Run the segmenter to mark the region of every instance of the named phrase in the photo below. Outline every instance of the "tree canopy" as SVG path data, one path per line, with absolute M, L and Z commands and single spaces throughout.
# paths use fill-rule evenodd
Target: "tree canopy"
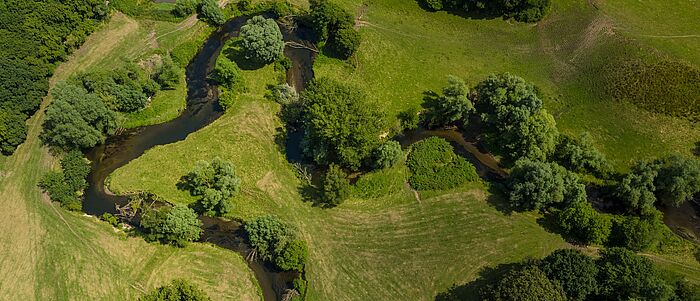
M 352 55 L 359 47 L 361 40 L 359 33 L 354 28 L 354 15 L 328 0 L 309 0 L 310 10 L 310 15 L 313 27 L 320 41 L 327 41 L 327 45 L 333 55 L 346 59 Z
M 274 263 L 279 269 L 286 270 L 303 271 L 305 265 L 308 257 L 308 248 L 305 241 L 299 239 L 296 233 L 296 229 L 273 216 L 261 216 L 245 224 L 245 229 L 248 235 L 248 240 L 251 246 L 255 251 L 257 256 L 262 259 Z
M 598 213 L 587 201 L 573 203 L 568 206 L 558 214 L 558 222 L 559 226 L 565 233 L 568 237 L 576 242 L 587 245 L 592 244 L 601 244 L 606 242 L 611 232 L 612 222 L 609 216 Z
M 198 161 L 193 169 L 180 179 L 180 186 L 185 189 L 189 190 L 191 195 L 200 197 L 196 207 L 201 214 L 209 216 L 220 216 L 226 214 L 232 209 L 232 205 L 229 199 L 239 191 L 241 180 L 237 175 L 233 164 L 217 157 L 210 162 L 204 161 Z
M 251 59 L 261 63 L 269 63 L 274 61 L 280 57 L 284 48 L 284 44 L 282 34 L 276 22 L 272 19 L 268 19 L 261 16 L 254 16 L 243 25 L 240 30 L 241 45 L 244 51 L 246 59 Z
M 564 290 L 559 282 L 549 280 L 547 276 L 540 268 L 533 264 L 527 264 L 521 267 L 513 269 L 507 272 L 491 287 L 484 292 L 488 300 L 501 301 L 563 301 L 567 300 Z
M 211 300 L 204 291 L 197 286 L 183 279 L 174 279 L 169 284 L 161 286 L 154 290 L 140 297 L 138 301 L 209 301 Z
M 427 97 L 424 107 L 427 109 L 424 116 L 426 124 L 430 127 L 437 127 L 451 125 L 457 125 L 464 126 L 468 125 L 470 116 L 475 110 L 473 105 L 469 97 L 470 90 L 464 81 L 457 77 L 449 75 L 448 78 L 448 84 L 442 91 L 443 95 L 438 97 Z
M 301 97 L 303 105 L 303 125 L 305 134 L 303 144 L 304 152 L 317 163 L 325 166 L 335 163 L 354 170 L 358 169 L 363 165 L 379 143 L 380 133 L 383 127 L 383 114 L 374 106 L 368 103 L 365 94 L 358 89 L 328 78 L 318 78 L 311 81 Z
M 517 162 L 508 180 L 509 198 L 512 206 L 517 209 L 522 211 L 545 209 L 551 206 L 560 206 L 580 202 L 586 202 L 586 197 L 585 186 L 579 182 L 578 176 L 555 163 L 549 163 L 534 161 L 524 159 Z
M 223 13 L 216 0 L 201 0 L 197 10 L 198 18 L 212 25 L 218 26 L 223 24 L 227 21 Z
M 603 251 L 601 257 L 598 261 L 599 271 L 600 294 L 608 300 L 670 300 L 674 293 L 670 285 L 665 282 L 653 264 L 649 259 L 639 256 L 628 250 L 621 248 L 611 248 Z
M 422 2 L 428 9 L 436 11 L 445 9 L 462 13 L 488 14 L 502 16 L 505 18 L 512 18 L 518 21 L 525 22 L 536 22 L 544 18 L 548 11 L 551 3 L 551 0 L 422 0 Z
M 351 188 L 349 181 L 346 179 L 347 175 L 341 168 L 334 164 L 331 164 L 329 168 L 324 175 L 322 183 L 322 189 L 323 195 L 322 200 L 325 205 L 330 206 L 337 206 L 350 196 Z
M 520 158 L 528 158 L 534 160 L 545 160 L 554 152 L 558 135 L 554 118 L 544 110 L 542 100 L 538 97 L 536 89 L 532 84 L 527 83 L 519 77 L 506 73 L 498 75 L 492 75 L 476 86 L 477 96 L 475 105 L 483 123 L 488 144 L 507 159 L 513 162 Z
M 563 166 L 572 171 L 580 173 L 586 172 L 591 173 L 597 176 L 606 176 L 612 171 L 612 167 L 603 154 L 594 147 L 592 136 L 588 133 L 584 133 L 577 137 L 573 137 L 566 135 L 561 135 L 554 155 L 554 159 Z
M 561 284 L 568 297 L 573 300 L 586 300 L 587 296 L 597 293 L 597 287 L 598 285 L 596 277 L 598 272 L 598 267 L 592 258 L 575 249 L 561 249 L 555 251 L 543 259 L 539 266 L 549 279 L 557 281 Z
M 202 224 L 194 210 L 182 205 L 177 205 L 172 207 L 166 206 L 156 209 L 150 209 L 145 211 L 142 216 L 140 223 L 145 232 L 145 238 L 150 241 L 157 241 L 178 246 L 183 247 L 189 242 L 199 239 L 202 232 L 201 226 Z
M 374 167 L 378 169 L 386 168 L 391 167 L 397 164 L 402 161 L 404 157 L 404 153 L 401 148 L 400 144 L 396 141 L 388 141 L 379 146 L 374 152 L 375 161 L 374 162 Z

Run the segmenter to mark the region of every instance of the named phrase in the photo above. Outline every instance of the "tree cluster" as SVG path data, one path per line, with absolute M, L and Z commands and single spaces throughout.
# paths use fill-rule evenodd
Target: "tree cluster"
M 560 164 L 570 170 L 579 173 L 590 173 L 599 177 L 607 177 L 612 171 L 612 167 L 603 154 L 594 147 L 592 136 L 588 133 L 584 133 L 577 137 L 573 137 L 566 135 L 561 135 L 554 154 L 553 159 Z
M 352 14 L 338 5 L 327 0 L 311 0 L 309 2 L 311 11 L 310 16 L 312 20 L 312 24 L 320 41 L 326 41 L 326 46 L 330 50 L 330 54 L 345 59 L 349 58 L 360 47 L 361 40 L 360 34 L 354 29 L 355 22 Z
M 240 31 L 241 45 L 244 51 L 246 59 L 253 60 L 259 63 L 267 64 L 277 60 L 282 54 L 284 47 L 283 37 L 278 25 L 273 19 L 268 19 L 262 16 L 255 16 L 247 21 L 246 24 L 241 27 Z
M 198 161 L 192 171 L 181 178 L 179 185 L 180 187 L 189 191 L 191 195 L 200 197 L 195 207 L 196 211 L 207 216 L 221 216 L 229 212 L 232 208 L 232 204 L 229 199 L 240 190 L 240 186 L 241 180 L 237 175 L 233 164 L 217 157 L 210 162 L 204 161 Z
M 81 152 L 76 150 L 71 150 L 60 160 L 62 171 L 51 171 L 44 175 L 39 184 L 39 185 L 49 196 L 52 200 L 61 203 L 61 205 L 69 210 L 78 211 L 82 209 L 82 202 L 80 198 L 87 186 L 86 178 L 90 171 L 90 164 L 83 156 Z
M 201 0 L 197 6 L 197 10 L 198 18 L 212 25 L 216 26 L 220 26 L 226 22 L 226 18 L 218 4 L 218 1 L 214 0 Z
M 333 163 L 355 170 L 369 163 L 373 151 L 380 143 L 379 137 L 383 126 L 383 115 L 372 105 L 367 102 L 366 95 L 359 90 L 346 84 L 326 78 L 317 78 L 310 82 L 308 86 L 301 95 L 304 136 L 302 146 L 306 155 L 318 164 L 327 166 Z
M 0 50 L 0 153 L 7 155 L 13 153 L 17 145 L 21 144 L 26 136 L 27 128 L 24 122 L 27 117 L 33 114 L 48 91 L 48 80 L 57 64 L 66 59 L 72 51 L 83 43 L 86 38 L 107 15 L 108 11 L 104 1 L 98 0 L 49 0 L 41 1 L 7 0 L 0 5 L 0 22 L 2 29 L 0 33 L 0 42 L 3 46 Z
M 587 201 L 586 196 L 585 187 L 579 180 L 578 176 L 555 163 L 541 162 L 524 159 L 518 161 L 512 171 L 508 180 L 508 186 L 509 200 L 514 208 L 522 211 L 547 209 L 550 207 L 557 207 L 562 208 L 574 203 Z
M 475 15 L 498 16 L 505 18 L 512 18 L 518 21 L 525 22 L 536 22 L 544 18 L 548 11 L 551 4 L 551 0 L 456 0 L 422 0 L 422 4 L 427 8 L 434 11 L 445 10 L 468 13 Z
M 138 301 L 179 301 L 183 300 L 192 301 L 209 301 L 211 300 L 205 292 L 196 285 L 189 282 L 183 279 L 174 279 L 169 284 L 161 286 L 154 290 L 140 297 Z
M 171 244 L 180 247 L 184 247 L 189 242 L 194 241 L 199 239 L 202 232 L 201 228 L 202 224 L 194 210 L 182 205 L 165 206 L 155 209 L 146 209 L 141 218 L 140 225 L 143 230 L 146 240 L 151 241 L 158 241 L 162 243 Z
M 259 258 L 274 263 L 276 267 L 282 270 L 287 270 L 303 272 L 308 256 L 308 248 L 306 242 L 298 237 L 296 229 L 273 216 L 261 216 L 245 224 L 245 229 L 248 235 L 249 242 Z
M 623 248 L 612 248 L 601 251 L 601 258 L 593 259 L 577 250 L 569 249 L 558 250 L 541 260 L 523 262 L 509 268 L 495 280 L 483 286 L 480 295 L 485 300 L 583 300 L 677 300 L 676 287 L 680 284 L 667 282 L 655 267 L 652 261 Z
M 145 107 L 150 97 L 154 95 L 161 87 L 156 81 L 149 76 L 135 64 L 127 64 L 126 66 L 110 70 L 103 70 L 80 74 L 70 81 L 77 85 L 83 86 L 89 93 L 97 95 L 102 101 L 106 105 L 112 110 L 120 112 L 131 112 L 139 110 Z M 169 67 L 172 68 L 172 61 Z M 179 81 L 179 73 L 177 77 Z
M 236 63 L 225 56 L 220 56 L 217 60 L 215 67 L 210 78 L 218 83 L 220 92 L 219 97 L 219 103 L 225 110 L 233 105 L 236 101 L 240 93 L 246 91 L 247 87 L 247 84 L 240 68 Z
M 460 156 L 454 153 L 452 145 L 444 139 L 437 137 L 431 137 L 413 144 L 409 153 L 407 161 L 407 165 L 411 173 L 408 181 L 415 190 L 442 190 L 454 188 L 468 181 L 472 181 L 478 179 L 475 167 Z

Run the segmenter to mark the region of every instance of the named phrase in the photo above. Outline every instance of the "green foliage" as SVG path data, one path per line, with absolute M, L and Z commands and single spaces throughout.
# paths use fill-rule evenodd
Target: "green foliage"
M 284 43 L 282 35 L 278 25 L 274 20 L 265 18 L 261 16 L 255 16 L 247 21 L 240 29 L 241 45 L 244 51 L 246 59 L 253 60 L 260 63 L 271 63 L 280 57 L 284 48 Z
M 224 24 L 226 20 L 224 15 L 216 0 L 202 0 L 199 5 L 197 12 L 198 12 L 198 18 L 212 25 L 217 26 Z
M 129 16 L 142 19 L 149 19 L 153 20 L 175 22 L 180 20 L 182 16 L 175 14 L 173 9 L 170 8 L 170 4 L 158 4 L 151 0 L 111 0 L 109 3 L 111 7 Z
M 140 297 L 138 301 L 209 301 L 211 300 L 204 291 L 195 285 L 188 282 L 188 281 L 180 279 L 175 279 L 170 283 L 160 287 L 151 292 Z
M 586 132 L 577 138 L 565 135 L 561 136 L 554 155 L 554 159 L 560 164 L 570 170 L 575 172 L 582 173 L 586 172 L 591 173 L 597 176 L 604 177 L 608 175 L 612 172 L 612 167 L 603 154 L 594 147 L 592 138 L 590 134 Z
M 631 250 L 638 251 L 644 251 L 654 249 L 659 243 L 665 226 L 661 219 L 662 213 L 654 209 L 641 217 L 633 216 L 618 216 L 613 222 L 612 232 L 609 242 L 612 246 L 624 247 Z
M 66 185 L 75 192 L 81 192 L 87 188 L 87 183 L 86 178 L 89 173 L 91 168 L 89 162 L 85 159 L 80 151 L 76 150 L 72 150 L 65 155 L 60 161 Z
M 332 50 L 335 55 L 342 59 L 347 59 L 355 53 L 359 47 L 361 43 L 361 37 L 359 32 L 355 30 L 353 26 L 343 26 L 334 32 L 330 37 L 328 41 L 328 44 Z
M 0 57 L 0 106 L 7 112 L 16 113 L 20 116 L 18 113 L 22 112 L 26 114 L 31 113 L 38 108 L 40 102 L 48 89 L 48 82 L 46 78 L 45 71 L 36 66 L 32 66 L 29 62 L 7 57 Z M 7 44 L 2 45 L 7 46 Z
M 498 301 L 563 301 L 567 300 L 565 293 L 562 287 L 558 282 L 549 280 L 546 274 L 535 265 L 530 264 L 519 268 L 513 269 L 505 273 L 501 279 L 491 287 L 482 293 L 482 298 L 489 300 Z
M 23 113 L 14 112 L 4 109 L 0 109 L 0 153 L 6 155 L 11 155 L 19 144 L 20 144 L 25 140 L 28 128 L 25 121 L 26 117 Z
M 599 271 L 599 278 L 598 278 L 600 293 L 602 297 L 608 300 L 669 300 L 673 295 L 673 289 L 660 276 L 653 264 L 649 259 L 639 256 L 628 250 L 620 248 L 611 248 L 603 251 L 601 257 L 598 261 Z
M 118 227 L 120 223 L 118 217 L 110 213 L 106 213 L 108 212 L 104 213 L 100 216 L 100 219 L 107 222 L 114 227 Z
M 332 50 L 333 54 L 341 58 L 346 59 L 352 55 L 357 49 L 360 43 L 360 34 L 354 30 L 354 19 L 353 15 L 336 4 L 332 3 L 328 0 L 309 0 L 311 10 L 310 15 L 313 27 L 317 34 L 320 41 L 328 40 L 328 47 Z
M 327 78 L 317 78 L 310 82 L 302 95 L 303 111 L 303 121 L 305 133 L 304 141 L 302 141 L 305 154 L 310 157 L 317 163 L 323 165 L 338 164 L 356 171 L 368 157 L 379 143 L 379 138 L 383 125 L 383 115 L 377 108 L 366 101 L 366 95 L 355 88 Z
M 693 66 L 679 61 L 665 60 L 657 62 L 651 62 L 638 59 L 632 60 L 628 59 L 607 67 L 611 71 L 606 81 L 606 89 L 608 93 L 618 100 L 632 103 L 646 110 L 657 113 L 684 118 L 694 121 L 700 121 L 700 70 Z
M 66 184 L 64 176 L 62 172 L 54 171 L 50 171 L 43 176 L 39 184 L 43 191 L 47 193 L 52 201 L 59 202 L 65 208 L 72 211 L 78 211 L 82 210 L 82 203 L 72 188 Z
M 586 201 L 586 197 L 585 186 L 579 182 L 578 176 L 555 163 L 549 163 L 532 161 L 525 159 L 517 162 L 508 180 L 509 198 L 512 206 L 516 209 L 524 211 L 546 209 L 551 206 L 561 206 Z
M 520 158 L 528 158 L 534 160 L 546 160 L 554 151 L 558 135 L 554 118 L 543 109 L 543 103 L 537 95 L 535 87 L 531 84 L 526 83 L 522 78 L 505 73 L 498 75 L 491 75 L 477 86 L 477 98 L 476 103 L 477 111 L 481 116 L 487 138 L 487 142 L 508 160 L 515 162 Z
M 180 81 L 181 75 L 181 71 L 173 61 L 171 57 L 168 55 L 163 57 L 163 64 L 157 76 L 158 84 L 164 89 L 175 89 Z
M 350 196 L 351 188 L 350 184 L 346 178 L 347 176 L 343 170 L 335 164 L 331 164 L 325 174 L 323 180 L 322 185 L 323 197 L 322 199 L 323 203 L 329 206 L 337 206 Z
M 403 159 L 404 155 L 400 145 L 397 141 L 388 141 L 381 145 L 375 150 L 374 155 L 375 160 L 374 163 L 374 168 L 381 169 L 391 167 L 399 163 Z
M 180 17 L 185 17 L 190 15 L 194 13 L 199 5 L 199 1 L 197 0 L 177 0 L 175 4 L 175 6 L 172 11 L 173 15 Z
M 202 161 L 198 161 L 193 170 L 183 177 L 180 182 L 180 187 L 189 190 L 191 195 L 200 197 L 197 206 L 197 211 L 204 215 L 211 216 L 220 216 L 230 212 L 232 205 L 229 199 L 239 191 L 241 181 L 235 172 L 235 168 L 232 163 L 225 161 L 217 157 L 210 162 Z
M 601 244 L 606 242 L 611 232 L 612 222 L 609 216 L 598 213 L 587 201 L 582 202 L 576 202 L 570 205 L 559 213 L 558 220 L 559 226 L 565 233 L 565 234 L 576 242 L 588 245 L 593 244 Z
M 419 109 L 416 107 L 411 107 L 403 111 L 398 114 L 398 118 L 401 123 L 401 127 L 405 130 L 413 130 L 418 128 L 420 120 Z
M 470 115 L 474 111 L 474 107 L 469 97 L 469 89 L 465 83 L 457 77 L 449 75 L 448 78 L 448 85 L 443 90 L 443 95 L 439 97 L 427 97 L 424 106 L 426 108 L 425 117 L 425 121 L 429 127 L 438 127 L 457 124 L 463 126 L 468 126 Z
M 631 213 L 643 214 L 648 212 L 654 210 L 654 204 L 656 200 L 654 193 L 656 189 L 654 184 L 655 180 L 658 175 L 658 166 L 653 163 L 645 161 L 638 161 L 632 168 L 630 172 L 619 184 L 616 190 L 617 196 Z
M 249 243 L 256 253 L 261 259 L 275 263 L 277 267 L 283 270 L 288 270 L 303 271 L 308 255 L 308 248 L 305 241 L 299 240 L 295 232 L 295 229 L 273 216 L 264 216 L 256 218 L 252 221 L 245 224 L 245 229 L 248 234 Z
M 592 295 L 596 293 L 598 284 L 596 278 L 598 272 L 598 268 L 595 261 L 590 257 L 575 249 L 561 249 L 555 251 L 543 259 L 539 265 L 541 269 L 547 276 L 550 280 L 559 282 L 563 288 L 570 300 L 586 300 L 587 296 Z
M 89 148 L 104 142 L 106 134 L 110 134 L 115 130 L 116 126 L 114 113 L 109 110 L 95 94 L 90 94 L 83 88 L 68 84 L 59 84 L 52 92 L 54 100 L 47 108 L 41 138 L 47 145 L 66 150 L 74 149 Z
M 295 89 L 288 84 L 284 83 L 276 86 L 271 86 L 269 90 L 269 98 L 280 104 L 284 106 L 296 103 L 299 101 L 299 96 Z
M 246 83 L 241 71 L 237 64 L 224 56 L 220 56 L 217 60 L 216 65 L 212 74 L 212 79 L 216 81 L 228 89 L 238 92 L 243 92 L 246 88 Z
M 700 192 L 700 161 L 696 158 L 685 158 L 677 155 L 673 155 L 656 162 L 659 166 L 658 171 L 658 176 L 654 182 L 658 198 L 664 205 L 678 207 L 683 203 L 690 200 Z
M 455 154 L 451 145 L 444 139 L 437 137 L 431 137 L 413 144 L 407 160 L 407 165 L 412 174 L 409 178 L 409 182 L 414 189 L 421 190 L 442 190 L 454 188 L 468 181 L 475 181 L 478 177 L 475 167 L 462 157 Z
M 474 12 L 478 14 L 488 14 L 502 16 L 505 18 L 512 18 L 518 21 L 525 22 L 536 22 L 544 18 L 548 11 L 550 6 L 550 0 L 421 0 L 423 5 L 430 10 L 435 11 L 446 9 L 458 12 Z
M 156 209 L 149 209 L 144 212 L 141 219 L 140 224 L 145 233 L 145 238 L 150 241 L 158 241 L 176 246 L 183 247 L 189 242 L 199 239 L 202 231 L 202 224 L 194 210 L 182 205 L 177 205 L 172 207 L 166 206 Z
M 423 0 L 424 4 L 431 10 L 436 11 L 442 10 L 444 6 L 443 4 L 443 0 Z
M 72 81 L 84 87 L 89 93 L 97 95 L 107 106 L 114 110 L 122 112 L 132 112 L 142 109 L 148 103 L 148 97 L 154 95 L 161 87 L 148 76 L 136 64 L 128 64 L 123 67 L 111 70 L 104 70 L 81 74 L 76 77 Z

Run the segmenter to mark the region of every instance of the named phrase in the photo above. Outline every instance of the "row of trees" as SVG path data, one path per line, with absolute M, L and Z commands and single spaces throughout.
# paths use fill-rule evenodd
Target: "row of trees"
M 17 145 L 21 144 L 26 137 L 27 127 L 24 122 L 27 117 L 33 114 L 48 91 L 48 80 L 57 64 L 65 59 L 77 47 L 81 45 L 86 38 L 109 13 L 104 0 L 52 0 L 40 1 L 7 0 L 0 7 L 0 22 L 2 29 L 0 33 L 0 44 L 4 45 L 0 51 L 0 153 L 7 155 L 13 153 Z
M 544 18 L 548 11 L 551 3 L 551 0 L 494 0 L 490 1 L 482 0 L 422 0 L 422 3 L 426 8 L 434 11 L 443 10 L 453 11 L 461 14 L 466 13 L 475 17 L 490 16 L 501 16 L 505 18 L 512 18 L 518 21 L 527 22 L 536 22 Z

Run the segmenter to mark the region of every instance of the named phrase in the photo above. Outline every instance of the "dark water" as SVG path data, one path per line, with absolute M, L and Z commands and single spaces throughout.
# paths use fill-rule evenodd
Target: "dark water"
M 225 24 L 209 37 L 199 52 L 186 68 L 186 77 L 188 89 L 187 106 L 183 113 L 174 120 L 160 124 L 130 129 L 108 138 L 105 144 L 97 146 L 88 152 L 87 157 L 92 161 L 92 170 L 88 177 L 89 186 L 86 190 L 83 208 L 87 214 L 100 215 L 106 212 L 116 213 L 116 205 L 125 205 L 129 197 L 114 195 L 105 190 L 105 180 L 115 170 L 141 155 L 147 150 L 158 145 L 163 145 L 183 140 L 190 134 L 211 123 L 224 113 L 218 103 L 218 90 L 216 85 L 207 79 L 214 67 L 217 59 L 226 41 L 238 35 L 239 28 L 247 21 L 248 17 L 236 17 Z M 246 258 L 251 251 L 245 240 L 240 223 L 213 218 L 200 217 L 204 224 L 203 240 L 237 252 Z M 298 275 L 288 272 L 279 272 L 257 260 L 248 260 L 248 265 L 254 273 L 262 289 L 264 300 L 280 300 L 290 281 Z M 315 53 L 307 49 L 285 47 L 285 55 L 291 59 L 292 67 L 287 74 L 287 82 L 299 90 L 303 89 L 307 81 L 313 78 L 312 67 Z M 310 30 L 303 28 L 287 28 L 282 26 L 285 40 L 303 43 L 310 34 Z

